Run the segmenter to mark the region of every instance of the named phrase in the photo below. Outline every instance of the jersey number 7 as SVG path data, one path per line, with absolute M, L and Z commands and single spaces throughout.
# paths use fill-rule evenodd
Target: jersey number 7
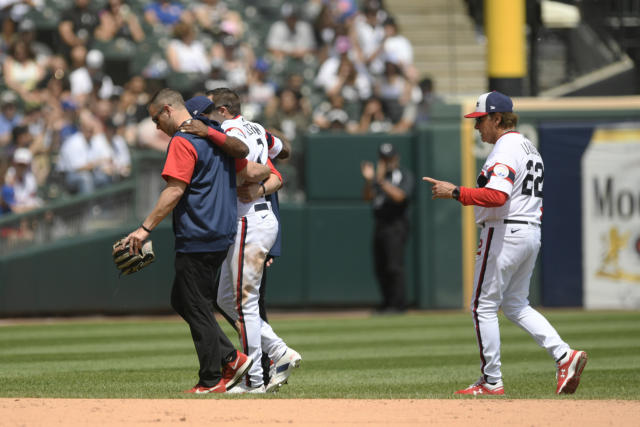
M 260 145 L 261 149 L 256 162 L 260 164 L 262 164 L 261 157 L 262 159 L 262 154 L 264 151 L 265 145 L 264 141 L 260 138 L 257 138 L 257 144 Z

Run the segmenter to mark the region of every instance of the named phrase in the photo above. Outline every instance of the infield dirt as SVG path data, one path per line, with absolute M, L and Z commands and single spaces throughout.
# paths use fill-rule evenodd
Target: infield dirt
M 636 426 L 640 417 L 640 402 L 617 400 L 507 400 L 503 399 L 397 400 L 261 399 L 218 400 L 205 397 L 199 399 L 154 400 L 138 399 L 56 399 L 10 398 L 0 399 L 0 426 L 139 426 L 143 425 L 162 426 L 190 426 L 194 425 L 237 426 L 251 425 L 272 426 L 290 425 L 301 426 L 397 426 L 538 426 Z

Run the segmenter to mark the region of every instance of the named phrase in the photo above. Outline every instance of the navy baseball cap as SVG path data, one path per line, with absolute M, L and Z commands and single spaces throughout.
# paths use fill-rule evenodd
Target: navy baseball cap
M 493 91 L 482 95 L 478 99 L 475 112 L 464 115 L 465 118 L 474 118 L 481 117 L 494 112 L 513 112 L 513 102 L 509 97 L 497 91 Z
M 205 96 L 196 96 L 191 98 L 185 102 L 185 106 L 193 118 L 201 114 L 214 104 L 210 99 Z

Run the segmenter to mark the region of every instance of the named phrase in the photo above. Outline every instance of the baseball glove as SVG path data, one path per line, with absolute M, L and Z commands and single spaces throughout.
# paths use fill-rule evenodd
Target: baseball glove
M 155 255 L 152 246 L 152 241 L 148 240 L 143 245 L 140 252 L 132 255 L 129 252 L 129 243 L 125 246 L 121 246 L 122 239 L 114 243 L 112 254 L 114 262 L 120 271 L 120 275 L 128 275 L 137 272 L 151 263 L 155 260 Z

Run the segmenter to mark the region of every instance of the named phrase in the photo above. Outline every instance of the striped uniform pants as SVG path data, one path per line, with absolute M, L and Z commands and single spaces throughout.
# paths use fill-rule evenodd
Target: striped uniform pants
M 541 232 L 539 225 L 527 224 L 506 224 L 502 221 L 485 223 L 480 234 L 480 242 L 476 258 L 471 310 L 480 352 L 482 374 L 487 381 L 492 383 L 501 379 L 500 342 L 500 335 L 498 319 L 498 310 L 502 308 L 504 315 L 531 335 L 539 346 L 543 347 L 557 361 L 570 347 L 562 340 L 556 331 L 544 317 L 530 306 L 528 298 L 530 281 L 540 247 Z
M 242 351 L 253 359 L 254 363 L 250 369 L 246 381 L 248 386 L 257 387 L 263 384 L 263 373 L 260 361 L 264 350 L 272 358 L 276 354 L 282 354 L 286 348 L 284 342 L 274 333 L 269 324 L 262 320 L 259 313 L 259 302 L 260 288 L 265 260 L 276 239 L 278 230 L 278 222 L 271 209 L 250 213 L 238 219 L 238 228 L 234 244 L 229 248 L 227 256 L 222 266 L 218 290 L 217 303 L 222 313 L 235 328 L 238 333 Z

